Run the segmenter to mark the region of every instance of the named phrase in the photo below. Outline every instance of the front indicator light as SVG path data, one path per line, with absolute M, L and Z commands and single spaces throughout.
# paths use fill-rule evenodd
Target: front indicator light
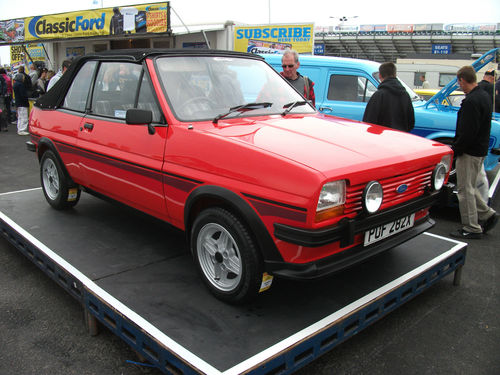
M 316 212 L 315 221 L 315 222 L 319 222 L 334 218 L 343 215 L 344 211 L 344 206 L 342 205 L 343 206 L 339 206 L 320 211 Z

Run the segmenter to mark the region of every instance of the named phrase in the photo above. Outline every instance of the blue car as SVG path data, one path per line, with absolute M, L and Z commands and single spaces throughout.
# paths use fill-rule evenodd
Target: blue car
M 378 75 L 379 63 L 365 60 L 335 57 L 301 55 L 299 71 L 302 75 L 308 76 L 315 84 L 316 108 L 323 113 L 355 120 L 362 120 L 366 105 L 380 83 Z M 455 135 L 457 111 L 459 107 L 442 104 L 444 99 L 458 87 L 456 78 L 428 100 L 424 101 L 403 82 L 401 81 L 409 93 L 413 103 L 415 112 L 415 126 L 412 133 L 447 144 L 451 143 Z M 489 149 L 485 162 L 485 171 L 493 171 L 498 166 L 500 155 L 500 114 L 494 113 L 491 130 Z M 494 59 L 499 49 L 497 48 L 488 52 L 471 64 L 477 71 Z M 280 54 L 265 54 L 264 58 L 278 72 L 282 71 Z M 490 187 L 489 197 L 491 197 L 496 187 L 496 182 Z M 493 181 L 498 181 L 498 167 Z

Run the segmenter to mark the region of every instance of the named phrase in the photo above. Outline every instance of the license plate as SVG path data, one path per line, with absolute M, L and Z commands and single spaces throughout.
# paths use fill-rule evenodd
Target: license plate
M 371 229 L 365 232 L 364 243 L 365 246 L 369 245 L 376 242 L 384 239 L 411 227 L 414 225 L 415 214 L 413 214 L 400 218 L 394 221 Z

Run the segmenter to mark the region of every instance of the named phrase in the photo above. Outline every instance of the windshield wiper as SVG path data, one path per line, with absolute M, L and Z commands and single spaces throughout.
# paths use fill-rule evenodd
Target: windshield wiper
M 249 103 L 233 107 L 230 108 L 228 112 L 221 114 L 220 114 L 213 119 L 213 123 L 215 124 L 219 121 L 218 120 L 222 119 L 235 112 L 239 112 L 242 113 L 253 110 L 257 109 L 266 108 L 272 106 L 273 103 L 267 102 L 256 102 L 254 103 Z
M 289 113 L 292 109 L 298 106 L 300 106 L 310 103 L 307 101 L 294 101 L 296 102 L 291 102 L 284 105 L 283 108 L 285 108 L 285 111 L 280 115 L 284 116 Z

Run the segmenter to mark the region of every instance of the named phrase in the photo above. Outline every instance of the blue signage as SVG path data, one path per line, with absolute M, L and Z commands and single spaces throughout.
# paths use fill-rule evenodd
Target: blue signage
M 451 44 L 432 44 L 432 54 L 451 54 L 452 51 Z
M 314 55 L 324 55 L 325 51 L 325 45 L 323 44 L 314 44 Z

